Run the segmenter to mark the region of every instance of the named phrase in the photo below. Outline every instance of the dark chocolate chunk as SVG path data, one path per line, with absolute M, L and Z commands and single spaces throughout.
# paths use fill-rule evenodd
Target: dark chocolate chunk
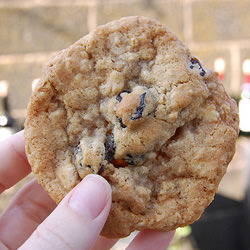
M 116 98 L 117 101 L 120 102 L 121 102 L 122 98 L 120 94 L 118 94 Z
M 122 99 L 121 94 L 124 93 L 130 93 L 130 91 L 126 91 L 128 90 L 124 91 L 118 94 L 116 98 L 117 101 L 120 102 L 121 102 Z
M 146 105 L 145 103 L 145 99 L 146 93 L 145 91 L 140 97 L 140 102 L 139 107 L 136 108 L 136 113 L 131 115 L 133 116 L 130 117 L 131 120 L 135 120 L 141 118 L 142 116 L 142 114 Z
M 115 146 L 114 135 L 112 134 L 107 136 L 107 140 L 104 145 L 105 147 L 105 159 L 109 162 L 111 162 L 114 156 L 115 152 L 116 144 Z
M 205 75 L 205 71 L 202 67 L 198 59 L 194 58 L 191 58 L 191 62 L 190 60 L 191 63 L 190 68 L 193 69 L 197 63 L 199 68 L 200 72 L 200 75 L 203 77 Z
M 124 124 L 123 123 L 121 118 L 118 118 L 118 120 L 120 124 L 121 128 L 125 128 L 128 127 Z
M 104 166 L 102 164 L 97 173 L 99 175 L 101 175 L 102 174 L 104 170 Z

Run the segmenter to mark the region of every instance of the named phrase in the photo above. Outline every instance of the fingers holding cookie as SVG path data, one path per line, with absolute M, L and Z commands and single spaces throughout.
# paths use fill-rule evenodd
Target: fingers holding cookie
M 175 231 L 166 232 L 153 230 L 147 230 L 147 229 L 140 232 L 129 245 L 126 250 L 135 250 L 139 249 L 148 250 L 155 249 L 159 250 L 163 250 L 167 249 L 174 236 L 175 232 Z
M 25 144 L 24 140 L 23 131 L 22 131 L 0 143 L 0 153 L 1 157 L 0 170 L 0 193 L 9 188 L 30 173 L 31 169 L 26 157 L 25 150 Z
M 55 203 L 49 196 L 42 187 L 38 184 L 36 180 L 33 180 L 22 188 L 8 207 L 0 217 L 0 240 L 10 249 L 16 249 L 27 240 L 27 239 L 42 221 L 52 212 L 56 205 Z
M 41 249 L 41 245 L 43 249 L 92 249 L 108 216 L 111 204 L 111 189 L 108 183 L 102 177 L 95 175 L 89 175 L 66 196 L 52 213 L 46 219 L 43 223 L 39 225 L 33 233 L 20 249 Z

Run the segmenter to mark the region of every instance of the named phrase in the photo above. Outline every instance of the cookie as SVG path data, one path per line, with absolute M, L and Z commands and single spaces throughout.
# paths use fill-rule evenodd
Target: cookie
M 26 151 L 31 167 L 39 182 L 57 203 L 76 185 L 87 175 L 92 173 L 102 175 L 112 186 L 112 208 L 101 235 L 109 237 L 125 237 L 135 230 L 141 230 L 146 228 L 169 231 L 191 223 L 198 219 L 204 210 L 211 202 L 235 150 L 235 144 L 238 133 L 238 116 L 236 103 L 229 97 L 217 76 L 213 71 L 205 69 L 202 64 L 176 36 L 163 25 L 156 21 L 145 17 L 126 17 L 99 27 L 68 48 L 58 53 L 48 62 L 43 75 L 29 102 L 25 127 Z

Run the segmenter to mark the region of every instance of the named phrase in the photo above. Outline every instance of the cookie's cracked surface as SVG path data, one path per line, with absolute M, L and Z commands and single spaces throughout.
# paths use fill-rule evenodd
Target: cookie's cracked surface
M 52 58 L 46 67 L 45 72 L 30 100 L 25 128 L 26 150 L 32 169 L 39 181 L 55 201 L 59 202 L 67 193 L 89 173 L 101 174 L 112 185 L 113 199 L 111 211 L 102 233 L 109 237 L 125 237 L 132 231 L 147 228 L 163 230 L 171 230 L 191 223 L 197 219 L 212 200 L 219 183 L 233 155 L 238 131 L 238 117 L 236 104 L 227 94 L 215 73 L 204 68 L 197 58 L 191 55 L 188 48 L 172 33 L 163 25 L 154 20 L 143 17 L 128 17 L 101 26 Z

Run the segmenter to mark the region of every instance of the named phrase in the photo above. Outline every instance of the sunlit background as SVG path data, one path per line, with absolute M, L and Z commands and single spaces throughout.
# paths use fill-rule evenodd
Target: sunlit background
M 57 51 L 67 47 L 96 27 L 96 26 L 121 17 L 131 15 L 142 15 L 154 18 L 165 24 L 182 40 L 187 43 L 194 55 L 200 58 L 206 68 L 212 68 L 217 71 L 228 93 L 238 102 L 240 118 L 240 135 L 237 142 L 236 154 L 221 185 L 213 203 L 206 211 L 199 221 L 188 227 L 178 230 L 170 249 L 175 250 L 181 249 L 190 250 L 216 249 L 239 250 L 250 249 L 249 229 L 250 213 L 250 122 L 250 0 L 91 0 L 0 0 L 0 141 L 23 128 L 27 103 L 32 92 L 42 73 L 43 66 L 50 57 Z M 6 207 L 10 200 L 19 188 L 33 176 L 29 176 L 24 180 L 5 192 L 0 199 L 0 213 Z M 124 249 L 130 238 L 120 242 L 114 249 Z

